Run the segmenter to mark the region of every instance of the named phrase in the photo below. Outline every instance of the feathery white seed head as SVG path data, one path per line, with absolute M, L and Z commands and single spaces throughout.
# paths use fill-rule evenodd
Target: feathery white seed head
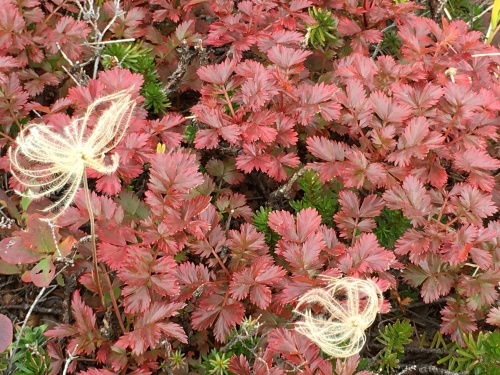
M 372 325 L 379 310 L 383 299 L 381 292 L 376 283 L 371 280 L 363 280 L 349 277 L 339 279 L 329 278 L 330 284 L 324 288 L 316 288 L 309 291 L 300 297 L 296 312 L 303 316 L 303 320 L 297 323 L 296 329 L 315 343 L 326 353 L 337 358 L 346 358 L 360 352 L 366 340 L 365 330 Z M 320 306 L 323 310 L 323 315 L 315 315 L 310 308 L 298 312 L 299 307 L 312 304 Z
M 13 176 L 28 188 L 27 192 L 16 192 L 20 195 L 34 199 L 38 199 L 51 194 L 65 187 L 66 189 L 58 200 L 42 211 L 54 211 L 54 215 L 49 220 L 55 220 L 71 204 L 82 181 L 86 168 L 91 168 L 101 173 L 108 174 L 117 170 L 119 163 L 119 158 L 117 154 L 111 154 L 109 163 L 105 161 L 105 154 L 114 148 L 122 139 L 128 127 L 136 103 L 131 97 L 129 89 L 96 99 L 88 108 L 82 118 L 75 118 L 62 132 L 58 132 L 45 124 L 29 124 L 20 132 L 16 140 L 16 145 L 9 149 L 9 155 Z M 86 129 L 90 116 L 101 103 L 110 103 L 109 108 L 103 111 L 94 127 L 86 134 Z

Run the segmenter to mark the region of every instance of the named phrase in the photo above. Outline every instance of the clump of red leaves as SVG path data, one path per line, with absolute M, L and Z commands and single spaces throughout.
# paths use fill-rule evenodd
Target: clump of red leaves
M 102 265 L 116 298 L 115 315 L 94 307 L 92 295 L 96 294 L 88 244 L 80 241 L 87 233 L 89 217 L 82 192 L 53 229 L 39 220 L 37 209 L 47 202 L 33 202 L 24 212 L 17 198 L 0 191 L 8 215 L 16 221 L 11 229 L 2 229 L 0 272 L 21 272 L 23 279 L 40 287 L 50 285 L 64 257 L 75 257 L 74 266 L 64 269 L 63 276 L 77 275 L 83 288 L 74 292 L 72 300 L 73 320 L 47 331 L 48 337 L 68 339 L 51 343 L 55 374 L 69 355 L 95 359 L 95 369 L 81 370 L 79 374 L 151 374 L 164 362 L 168 363 L 172 346 L 196 358 L 209 347 L 224 343 L 247 316 L 259 317 L 265 323 L 264 342 L 249 356 L 232 356 L 230 369 L 239 374 L 283 374 L 289 370 L 304 374 L 332 374 L 332 364 L 319 356 L 319 349 L 306 338 L 277 322 L 292 322 L 296 299 L 310 288 L 326 284 L 319 275 L 373 278 L 384 291 L 395 287 L 399 278 L 418 290 L 425 303 L 446 297 L 440 331 L 460 343 L 462 334 L 478 330 L 478 322 L 500 326 L 497 286 L 500 280 L 500 222 L 493 220 L 498 210 L 498 182 L 492 173 L 500 167 L 495 147 L 500 106 L 499 58 L 475 55 L 494 51 L 460 21 L 438 23 L 410 12 L 418 8 L 410 2 L 400 4 L 387 0 L 372 2 L 343 1 L 128 1 L 104 39 L 139 38 L 152 48 L 161 77 L 166 80 L 182 62 L 182 45 L 204 51 L 187 66 L 174 94 L 178 102 L 198 92 L 198 103 L 180 104 L 162 118 L 150 117 L 145 110 L 136 109 L 129 132 L 119 145 L 120 166 L 115 174 L 103 176 L 89 170 L 96 191 L 91 198 L 98 234 L 98 260 Z M 59 93 L 69 84 L 67 71 L 85 73 L 67 61 L 86 61 L 93 53 L 93 27 L 77 16 L 80 10 L 74 1 L 0 1 L 0 120 L 3 146 L 8 147 L 20 127 L 36 112 L 47 125 L 62 129 L 97 97 L 131 86 L 141 86 L 144 77 L 119 67 L 102 72 L 85 86 L 71 87 L 67 95 Z M 337 181 L 340 208 L 333 218 L 334 227 L 323 226 L 319 213 L 311 207 L 294 214 L 285 206 L 269 214 L 268 227 L 280 237 L 275 247 L 253 225 L 249 197 L 271 207 L 269 195 L 301 168 L 317 170 L 321 182 Z M 329 50 L 307 48 L 305 37 L 308 25 L 315 24 L 307 10 L 314 5 L 332 8 L 338 23 L 336 48 Z M 384 248 L 372 232 L 383 208 L 401 211 L 411 224 L 392 249 Z M 371 57 L 375 44 L 381 42 L 387 22 L 394 22 L 402 42 L 400 55 Z M 186 113 L 195 116 L 196 133 L 192 145 L 183 141 Z M 103 25 L 115 16 L 111 2 L 104 2 L 101 19 Z M 166 144 L 166 152 L 155 152 L 158 143 Z M 8 172 L 8 161 L 4 158 L 1 166 Z M 9 186 L 23 189 L 11 178 Z

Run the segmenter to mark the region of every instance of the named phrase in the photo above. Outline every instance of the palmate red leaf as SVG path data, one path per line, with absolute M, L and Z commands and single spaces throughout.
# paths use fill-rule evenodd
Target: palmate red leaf
M 282 45 L 277 45 L 272 47 L 267 51 L 267 55 L 270 61 L 287 72 L 287 74 L 297 74 L 301 72 L 304 68 L 303 63 L 307 57 L 311 55 L 313 52 L 301 49 L 289 48 Z
M 345 254 L 341 258 L 339 267 L 345 274 L 354 276 L 356 277 L 373 272 L 380 272 L 388 270 L 392 264 L 396 262 L 396 259 L 393 253 L 381 247 L 378 243 L 376 236 L 372 233 L 362 233 L 353 247 L 347 249 Z
M 137 318 L 132 332 L 126 332 L 114 345 L 120 348 L 131 348 L 133 354 L 138 355 L 142 354 L 149 348 L 155 348 L 165 337 L 171 337 L 176 339 L 185 344 L 187 343 L 187 337 L 183 329 L 179 324 L 165 321 L 166 318 L 177 315 L 179 310 L 183 308 L 184 303 L 171 303 L 167 304 L 160 302 L 155 302 L 150 308 Z
M 128 254 L 126 264 L 118 271 L 118 276 L 126 285 L 123 289 L 125 312 L 130 313 L 144 312 L 149 308 L 155 293 L 164 296 L 176 296 L 179 291 L 175 276 L 177 269 L 177 265 L 174 259 L 170 256 L 163 256 L 154 260 L 151 253 L 145 249 L 136 249 Z
M 88 355 L 94 353 L 96 349 L 96 345 L 104 340 L 100 330 L 96 328 L 96 318 L 92 309 L 85 304 L 82 299 L 78 290 L 73 293 L 72 304 L 71 304 L 75 321 L 74 325 L 66 324 L 61 324 L 45 332 L 45 335 L 49 337 L 56 337 L 61 338 L 75 336 L 75 337 L 70 339 L 67 348 L 70 352 L 75 354 L 84 353 Z
M 334 215 L 334 219 L 341 231 L 341 236 L 347 238 L 352 238 L 355 231 L 370 232 L 376 225 L 375 221 L 371 219 L 379 215 L 386 203 L 379 197 L 373 194 L 366 197 L 360 208 L 360 201 L 358 196 L 353 192 L 349 190 L 342 190 L 339 194 L 339 202 L 342 207 L 340 212 Z M 369 219 L 359 220 L 362 218 L 371 218 Z
M 397 90 L 394 90 L 394 96 L 400 103 L 408 105 L 413 109 L 413 114 L 417 116 L 422 116 L 429 114 L 428 110 L 435 105 L 444 93 L 444 89 L 427 81 L 425 84 L 406 85 L 406 84 L 398 86 Z
M 390 123 L 401 123 L 408 119 L 408 118 L 412 113 L 412 108 L 404 104 L 400 104 L 393 99 L 382 92 L 378 91 L 370 94 L 370 100 L 373 109 L 382 122 L 382 123 L 386 125 Z
M 499 210 L 493 201 L 490 194 L 485 193 L 474 187 L 468 184 L 460 184 L 456 183 L 450 194 L 451 196 L 450 201 L 458 210 L 457 214 L 465 218 L 468 222 L 477 226 L 483 226 L 483 219 L 496 213 Z
M 197 72 L 199 78 L 207 82 L 222 86 L 225 85 L 233 73 L 235 69 L 236 65 L 236 60 L 227 59 L 219 64 L 204 66 L 200 67 Z
M 388 208 L 393 209 L 402 209 L 405 217 L 411 220 L 412 225 L 416 227 L 424 223 L 426 219 L 425 218 L 432 210 L 431 199 L 423 185 L 418 179 L 413 176 L 409 176 L 405 178 L 402 187 L 396 186 L 387 191 L 383 194 L 383 198 L 387 203 Z
M 298 48 L 300 44 L 303 40 L 304 36 L 303 34 L 297 31 L 286 30 L 284 29 L 280 29 L 269 34 L 265 34 L 258 37 L 257 44 L 260 52 L 264 53 L 276 45 L 283 45 L 287 47 L 293 47 Z
M 287 175 L 286 171 L 284 167 L 296 168 L 300 164 L 300 160 L 296 154 L 292 152 L 287 153 L 281 152 L 277 156 L 270 155 L 270 162 L 266 172 L 268 175 L 277 181 L 283 181 L 287 179 Z
M 441 310 L 442 320 L 440 327 L 441 334 L 450 334 L 453 341 L 458 342 L 460 346 L 464 346 L 463 335 L 477 330 L 476 319 L 473 312 L 468 309 L 463 302 L 454 298 L 448 298 L 446 306 Z
M 213 276 L 207 267 L 202 264 L 196 265 L 190 262 L 184 262 L 178 266 L 176 277 L 181 287 L 180 299 L 186 299 L 191 298 L 194 292 L 200 287 L 202 287 L 210 281 Z
M 365 155 L 361 150 L 356 149 L 352 149 L 347 152 L 347 161 L 345 164 L 345 168 L 341 176 L 346 187 L 353 187 L 360 188 L 364 187 L 369 189 L 374 187 L 383 186 L 386 184 L 387 173 L 386 168 L 383 164 L 369 162 Z
M 262 309 L 266 309 L 269 305 L 271 301 L 271 290 L 269 287 L 281 280 L 286 275 L 286 271 L 282 267 L 273 265 L 274 263 L 273 259 L 268 256 L 261 256 L 254 261 L 251 266 L 241 271 L 233 273 L 233 277 L 230 284 L 229 289 L 231 294 L 235 299 L 240 300 L 245 299 L 250 293 L 250 301 Z
M 309 236 L 318 229 L 321 223 L 321 217 L 314 208 L 307 208 L 300 211 L 297 215 L 296 225 L 292 214 L 286 211 L 274 211 L 269 214 L 268 224 L 270 228 L 282 236 L 284 240 L 298 242 L 305 242 Z
M 341 108 L 340 104 L 333 100 L 336 94 L 339 90 L 335 85 L 325 85 L 323 82 L 312 86 L 307 84 L 302 84 L 298 86 L 295 93 L 299 100 L 298 107 L 293 110 L 293 113 L 297 116 L 299 123 L 305 126 L 310 124 L 316 114 L 320 114 L 326 121 L 331 121 L 339 118 Z
M 276 83 L 276 79 L 269 69 L 265 68 L 262 64 L 253 60 L 246 60 L 240 63 L 235 70 L 237 74 L 245 77 L 240 93 L 235 95 L 232 99 L 240 101 L 247 106 L 253 111 L 259 111 L 271 100 L 274 95 L 278 94 L 278 89 Z
M 231 118 L 223 113 L 217 108 L 209 108 L 200 104 L 198 107 L 193 107 L 192 110 L 200 122 L 209 126 L 209 129 L 202 129 L 197 132 L 194 142 L 196 148 L 201 149 L 211 149 L 216 147 L 219 142 L 219 137 L 221 137 L 233 145 L 235 145 L 240 141 L 241 129 L 236 125 L 231 123 Z
M 232 356 L 228 367 L 229 371 L 236 374 L 243 375 L 252 375 L 252 374 L 249 363 L 245 356 L 242 353 L 239 357 L 235 355 Z
M 359 132 L 358 128 L 364 128 L 368 125 L 373 113 L 371 102 L 366 99 L 366 90 L 358 80 L 348 80 L 345 95 L 343 92 L 339 92 L 338 97 L 338 101 L 347 109 L 343 111 L 340 117 L 341 123 L 348 125 L 351 133 L 352 134 Z
M 260 170 L 266 172 L 268 168 L 270 160 L 270 156 L 264 151 L 262 147 L 254 143 L 250 144 L 243 144 L 243 154 L 238 155 L 236 158 L 236 166 L 241 170 L 249 174 L 253 169 Z
M 170 210 L 169 214 L 165 216 L 163 222 L 167 227 L 170 234 L 174 234 L 179 231 L 184 230 L 189 233 L 195 235 L 196 238 L 201 239 L 204 235 L 203 231 L 210 228 L 210 224 L 204 220 L 200 220 L 196 217 L 201 214 L 210 204 L 211 196 L 198 196 L 188 200 L 184 201 L 184 203 L 181 207 L 174 210 Z
M 468 172 L 469 176 L 467 180 L 472 186 L 477 187 L 483 190 L 490 192 L 492 191 L 495 184 L 494 178 L 489 171 L 495 170 L 500 168 L 500 161 L 490 156 L 486 151 L 475 148 L 469 148 L 467 150 L 454 154 L 454 165 L 458 170 Z
M 410 120 L 403 133 L 400 137 L 398 143 L 398 150 L 394 151 L 388 156 L 387 160 L 395 163 L 395 165 L 404 167 L 410 164 L 413 157 L 420 159 L 426 158 L 428 152 L 441 146 L 444 140 L 444 137 L 438 133 L 429 131 L 429 125 L 425 117 L 419 116 L 421 117 L 415 117 Z
M 448 272 L 442 261 L 441 257 L 435 254 L 427 254 L 426 259 L 420 262 L 418 266 L 412 265 L 407 265 L 402 274 L 404 280 L 411 285 L 415 287 L 421 287 L 421 295 L 425 303 L 431 302 L 442 296 L 447 295 L 455 283 L 454 276 Z
M 487 271 L 474 277 L 463 274 L 459 276 L 459 286 L 464 290 L 467 297 L 467 307 L 474 311 L 484 307 L 491 306 L 497 299 L 499 294 L 496 288 L 500 280 L 500 271 L 495 269 L 488 269 Z
M 192 325 L 195 330 L 204 330 L 213 326 L 216 340 L 219 342 L 225 342 L 232 328 L 236 325 L 241 323 L 245 314 L 245 308 L 241 303 L 231 298 L 226 299 L 223 295 L 217 294 L 213 294 L 209 296 L 202 298 L 197 309 L 192 314 Z
M 278 249 L 276 253 L 283 256 L 297 275 L 309 275 L 312 271 L 319 270 L 323 265 L 320 259 L 320 252 L 324 249 L 325 245 L 322 234 L 318 232 L 309 235 L 301 244 L 289 241 L 280 240 L 278 244 Z
M 309 152 L 318 158 L 327 162 L 321 163 L 317 162 L 308 164 L 309 167 L 317 171 L 318 171 L 320 180 L 324 182 L 342 174 L 345 167 L 345 163 L 341 163 L 345 160 L 347 150 L 349 149 L 349 146 L 343 143 L 330 140 L 324 137 L 313 136 L 307 139 L 307 148 Z

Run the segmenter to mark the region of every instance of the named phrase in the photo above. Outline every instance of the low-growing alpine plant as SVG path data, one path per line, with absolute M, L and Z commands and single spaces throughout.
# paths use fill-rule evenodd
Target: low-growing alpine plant
M 413 2 L 340 0 L 178 1 L 163 0 L 45 1 L 0 0 L 0 130 L 5 180 L 0 189 L 1 213 L 11 225 L 1 225 L 0 274 L 16 274 L 39 288 L 64 287 L 72 312 L 44 331 L 48 341 L 43 350 L 51 359 L 50 374 L 77 373 L 82 375 L 183 373 L 364 375 L 405 365 L 404 346 L 414 341 L 435 354 L 422 329 L 417 323 L 413 337 L 405 324 L 405 344 L 390 339 L 399 319 L 412 319 L 418 306 L 441 312 L 438 327 L 444 346 L 459 353 L 431 363 L 455 368 L 467 349 L 474 347 L 473 358 L 490 358 L 486 332 L 500 329 L 499 283 L 500 279 L 500 237 L 498 179 L 499 58 L 497 49 L 483 42 L 483 34 L 468 29 L 465 21 L 423 18 L 424 7 Z M 393 322 L 385 329 L 368 329 L 380 314 Z M 467 362 L 467 370 L 482 371 L 480 360 Z M 374 344 L 376 331 L 383 332 L 380 351 Z

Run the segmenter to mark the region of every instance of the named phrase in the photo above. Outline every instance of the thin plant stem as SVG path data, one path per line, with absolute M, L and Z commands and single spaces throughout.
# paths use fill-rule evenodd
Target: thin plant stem
M 106 307 L 104 299 L 104 295 L 100 281 L 99 272 L 99 268 L 97 256 L 97 251 L 95 231 L 95 227 L 94 216 L 91 204 L 90 191 L 88 186 L 87 175 L 86 170 L 84 171 L 83 182 L 86 203 L 89 215 L 91 240 L 92 252 L 92 256 L 94 279 L 103 309 L 107 308 Z

